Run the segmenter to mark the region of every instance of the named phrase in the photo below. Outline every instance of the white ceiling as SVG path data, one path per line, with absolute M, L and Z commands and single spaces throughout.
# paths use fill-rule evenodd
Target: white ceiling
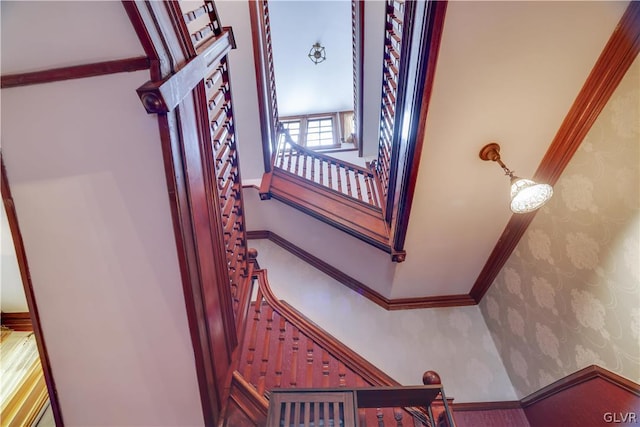
M 269 7 L 278 107 L 280 115 L 284 116 L 353 110 L 353 82 L 351 12 L 351 0 L 338 1 L 269 1 Z M 317 41 L 325 47 L 326 61 L 315 65 L 308 57 L 309 51 Z

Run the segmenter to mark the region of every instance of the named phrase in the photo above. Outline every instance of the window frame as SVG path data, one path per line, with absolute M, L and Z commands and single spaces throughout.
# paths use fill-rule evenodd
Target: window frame
M 339 114 L 335 113 L 322 113 L 318 114 L 290 116 L 280 118 L 279 120 L 281 124 L 299 122 L 300 124 L 297 144 L 298 144 L 314 151 L 320 151 L 337 149 L 341 149 L 341 140 L 339 120 L 340 120 Z M 331 119 L 332 143 L 313 146 L 307 146 L 308 126 L 309 122 L 312 121 L 322 120 L 325 119 Z

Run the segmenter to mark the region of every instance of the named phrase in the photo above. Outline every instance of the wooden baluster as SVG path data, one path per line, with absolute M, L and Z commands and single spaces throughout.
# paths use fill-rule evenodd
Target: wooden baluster
M 321 405 L 324 405 L 320 402 L 316 402 L 314 406 L 314 427 L 320 425 L 320 409 Z
M 294 410 L 293 425 L 297 427 L 300 425 L 300 408 L 301 402 L 295 402 L 294 405 Z
M 333 165 L 331 161 L 330 160 L 327 164 L 328 174 L 327 172 L 328 180 L 328 187 L 331 188 L 332 188 L 332 167 Z
M 307 167 L 308 157 L 306 152 L 305 151 L 303 158 L 303 166 L 302 177 L 306 179 L 307 177 Z
M 345 365 L 341 362 L 340 361 L 338 367 L 339 383 L 339 387 L 346 387 L 346 383 L 345 379 L 346 373 L 346 369 Z
M 322 387 L 326 388 L 329 387 L 329 365 L 330 361 L 329 354 L 326 349 L 325 351 L 323 348 L 322 357 Z
M 311 175 L 310 180 L 313 182 L 315 182 L 315 164 L 316 160 L 313 156 L 311 159 Z
M 280 147 L 280 149 L 278 153 L 279 157 L 279 168 L 284 169 L 284 163 L 286 147 L 286 143 L 284 142 L 283 142 Z
M 329 408 L 330 403 L 328 402 L 324 402 L 323 405 L 323 410 L 324 408 L 323 414 L 324 418 L 323 418 L 325 427 L 330 425 L 329 419 L 330 421 Z
M 299 167 L 300 156 L 300 152 L 296 152 L 295 168 L 294 171 L 295 174 L 298 175 Z
M 377 407 L 376 411 L 376 415 L 378 422 L 378 427 L 383 427 L 385 426 L 384 421 L 384 415 L 381 409 Z
M 287 401 L 285 404 L 284 422 L 284 426 L 289 427 L 290 427 L 291 423 L 290 417 L 291 411 L 291 402 Z
M 402 418 L 403 420 L 403 414 L 400 408 L 394 408 L 393 410 L 394 414 L 394 418 L 396 421 L 396 426 L 399 427 L 403 427 Z
M 293 335 L 292 354 L 291 371 L 290 382 L 290 386 L 294 388 L 297 386 L 298 357 L 299 341 L 299 332 L 298 328 L 294 327 L 293 331 Z
M 343 169 L 339 164 L 337 167 L 337 180 L 338 190 L 341 194 L 343 190 L 342 187 L 342 177 Z
M 311 339 L 307 337 L 306 360 L 307 365 L 306 368 L 306 387 L 313 387 L 313 373 L 314 351 L 314 344 Z
M 348 168 L 346 169 L 345 169 L 347 177 L 346 179 L 347 185 L 347 194 L 350 196 L 352 196 L 351 182 L 351 173 L 350 175 L 351 170 L 352 169 Z
M 261 306 L 261 302 L 263 297 L 261 292 L 262 291 L 258 290 L 257 300 L 256 300 L 254 308 L 254 314 L 253 321 L 248 349 L 247 359 L 245 369 L 243 375 L 247 380 L 251 382 L 252 374 L 253 362 L 255 357 L 255 353 L 257 340 L 258 326 L 260 320 Z
M 319 159 L 319 184 L 324 185 L 323 177 L 324 161 L 323 159 Z
M 372 189 L 373 191 L 372 184 L 372 180 L 371 176 L 366 175 L 368 176 L 365 176 L 365 182 L 367 193 L 368 203 L 374 206 L 378 206 L 373 198 Z
M 264 334 L 263 352 L 261 361 L 260 372 L 257 385 L 257 390 L 260 395 L 264 394 L 266 386 L 266 376 L 269 362 L 270 344 L 271 333 L 272 329 L 273 317 L 273 308 L 268 305 L 266 313 L 266 320 L 267 322 L 265 336 Z
M 362 175 L 359 171 L 355 171 L 355 176 L 357 191 L 357 196 L 358 200 L 363 200 L 362 195 L 360 180 Z
M 290 172 L 291 170 L 292 157 L 294 152 L 294 150 L 292 146 L 290 150 L 289 149 L 289 154 L 287 163 L 287 167 L 286 170 Z
M 280 388 L 282 384 L 283 362 L 284 348 L 284 344 L 286 333 L 286 321 L 284 317 L 280 316 L 279 327 L 278 345 L 276 361 L 275 372 L 276 375 L 274 388 Z
M 311 402 L 307 402 L 304 407 L 304 411 L 303 422 L 304 427 L 309 427 L 310 418 L 310 414 L 313 403 Z

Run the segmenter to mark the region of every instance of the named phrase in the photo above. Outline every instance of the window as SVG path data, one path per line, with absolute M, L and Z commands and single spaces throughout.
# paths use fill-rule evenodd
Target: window
M 287 131 L 294 142 L 300 145 L 313 149 L 321 149 L 340 148 L 340 141 L 336 118 L 332 115 L 326 115 L 303 116 L 298 116 L 282 118 L 280 122 L 283 128 Z M 285 141 L 282 138 L 281 143 Z
M 333 118 L 323 118 L 321 119 L 312 119 L 307 121 L 306 140 L 306 146 L 311 148 L 316 147 L 320 147 L 330 145 L 334 145 L 335 143 L 333 128 Z

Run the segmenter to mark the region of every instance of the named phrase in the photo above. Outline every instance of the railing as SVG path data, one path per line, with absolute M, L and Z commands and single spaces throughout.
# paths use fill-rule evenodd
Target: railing
M 213 1 L 207 0 L 202 2 L 198 7 L 194 8 L 194 2 L 178 2 L 183 13 L 183 19 L 187 27 L 194 49 L 198 49 L 207 41 L 221 34 L 222 29 L 216 9 Z
M 401 56 L 403 49 L 403 36 L 405 13 L 405 2 L 401 0 L 387 0 L 386 9 L 385 35 L 384 44 L 382 100 L 380 121 L 378 153 L 376 168 L 381 184 L 382 193 L 385 201 L 387 201 L 394 174 L 392 162 L 395 154 L 393 150 L 394 132 L 396 128 L 396 103 L 398 95 L 401 61 Z
M 265 172 L 269 172 L 271 168 L 271 158 L 276 149 L 277 139 L 278 110 L 273 56 L 269 9 L 267 0 L 249 1 L 250 16 L 252 29 L 254 57 L 256 58 L 255 67 L 261 130 Z
M 376 208 L 381 208 L 379 195 L 374 175 L 371 171 L 356 165 L 311 150 L 297 144 L 293 141 L 286 130 L 282 130 L 279 146 L 274 157 L 273 166 L 298 176 Z
M 441 420 L 436 421 L 431 410 L 431 404 L 440 395 L 445 392 L 440 384 L 434 385 L 399 387 L 374 387 L 347 389 L 302 389 L 274 390 L 270 395 L 270 403 L 267 421 L 267 426 L 299 427 L 326 426 L 331 425 L 349 427 L 355 427 L 362 424 L 357 422 L 357 412 L 364 408 L 376 408 L 376 427 L 387 427 L 381 408 L 396 406 L 423 406 L 428 408 L 428 426 L 444 425 L 452 427 L 456 426 L 447 405 Z M 395 410 L 392 424 L 396 427 L 403 427 L 403 422 L 402 412 Z
M 255 387 L 258 395 L 263 396 L 280 389 L 315 388 L 346 388 L 379 386 L 396 387 L 401 386 L 367 361 L 314 325 L 289 305 L 276 299 L 268 285 L 265 270 L 255 270 L 259 286 L 256 300 L 250 309 L 249 318 L 238 369 L 243 378 Z M 428 416 L 428 411 L 414 408 L 405 408 L 403 403 L 399 403 L 394 407 L 367 409 L 362 408 L 357 411 L 360 425 L 378 426 L 386 420 L 401 424 L 403 420 L 409 425 L 413 425 L 415 419 L 425 423 Z M 424 400 L 420 405 L 427 405 Z

